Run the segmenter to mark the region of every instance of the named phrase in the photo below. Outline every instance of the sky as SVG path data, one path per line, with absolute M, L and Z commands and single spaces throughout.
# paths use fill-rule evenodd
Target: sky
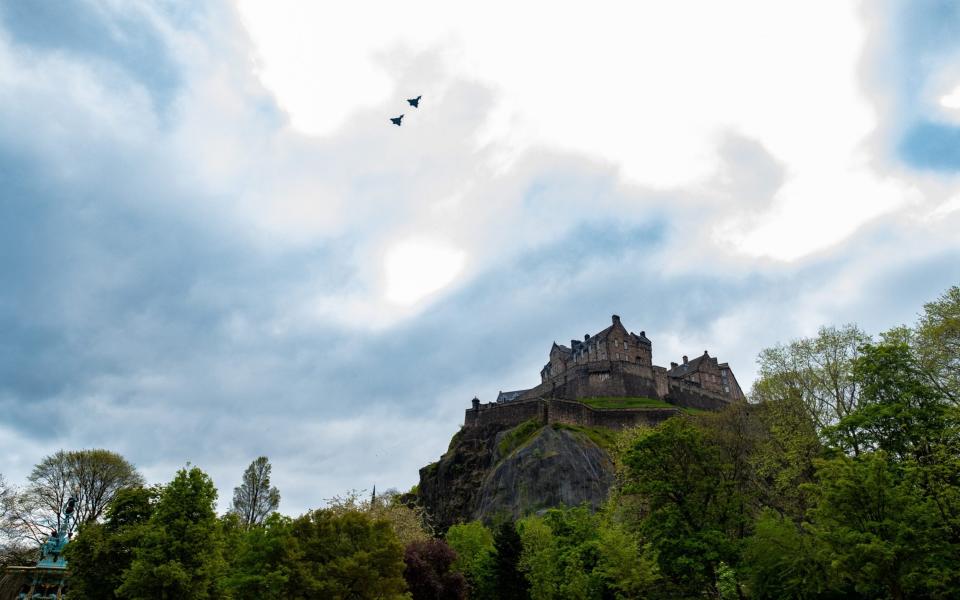
M 760 349 L 816 333 L 818 326 L 855 322 L 871 333 L 914 321 L 923 304 L 960 282 L 960 5 L 951 1 L 791 2 L 530 2 L 308 3 L 285 0 L 192 3 L 127 0 L 0 0 L 0 474 L 21 484 L 35 462 L 58 449 L 105 447 L 128 457 L 151 482 L 167 482 L 184 464 L 198 465 L 214 477 L 225 509 L 246 465 L 260 454 L 270 457 L 283 513 L 298 514 L 350 489 L 409 489 L 419 469 L 443 454 L 473 396 L 491 402 L 499 391 L 535 386 L 551 345 L 604 329 L 614 313 L 652 340 L 655 365 L 707 350 L 730 364 L 744 389 L 750 387 Z M 423 95 L 417 110 L 404 100 Z

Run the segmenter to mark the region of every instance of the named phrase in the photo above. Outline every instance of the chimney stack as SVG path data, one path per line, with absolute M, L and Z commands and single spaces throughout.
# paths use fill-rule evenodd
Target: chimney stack
M 684 364 L 687 364 L 688 362 L 688 356 L 684 355 L 682 358 Z
M 706 350 L 704 350 L 704 356 L 708 356 L 708 351 Z
M 584 341 L 585 341 L 589 340 L 590 336 L 589 334 L 584 334 Z
M 479 410 L 479 406 L 480 402 L 478 398 L 474 397 L 472 400 L 472 409 L 475 410 Z
M 614 314 L 613 316 L 612 314 L 612 323 L 615 324 L 615 325 L 620 323 L 620 318 L 618 315 Z
M 671 362 L 670 365 L 671 365 L 671 369 L 674 369 L 678 367 L 678 364 L 675 362 Z

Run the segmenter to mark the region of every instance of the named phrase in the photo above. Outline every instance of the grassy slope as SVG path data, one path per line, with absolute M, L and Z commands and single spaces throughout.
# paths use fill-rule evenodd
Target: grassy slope
M 536 433 L 543 427 L 538 419 L 531 419 L 518 425 L 507 432 L 499 443 L 498 448 L 501 457 L 507 456 L 533 438 Z
M 644 397 L 591 397 L 580 399 L 580 401 L 593 408 L 604 409 L 647 408 L 677 408 L 676 406 L 664 401 L 656 399 Z
M 565 430 L 579 433 L 587 437 L 602 449 L 610 453 L 615 449 L 618 432 L 614 430 L 605 428 L 574 425 L 563 423 L 554 423 L 552 426 L 554 430 Z

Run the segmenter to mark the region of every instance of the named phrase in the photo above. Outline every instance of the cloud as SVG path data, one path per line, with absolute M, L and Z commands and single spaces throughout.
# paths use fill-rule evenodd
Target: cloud
M 226 500 L 249 459 L 270 455 L 287 511 L 295 514 L 351 487 L 412 485 L 418 468 L 442 452 L 471 398 L 534 385 L 550 344 L 600 330 L 615 312 L 634 330 L 647 330 L 659 365 L 706 348 L 733 364 L 743 385 L 750 383 L 757 350 L 831 323 L 859 320 L 875 330 L 910 320 L 921 304 L 958 279 L 956 185 L 947 168 L 914 168 L 877 129 L 900 80 L 862 87 L 858 72 L 883 53 L 863 46 L 895 24 L 887 11 L 862 17 L 846 7 L 793 9 L 782 17 L 765 2 L 710 9 L 692 21 L 687 7 L 625 10 L 601 3 L 593 13 L 555 5 L 545 26 L 540 10 L 499 5 L 458 10 L 441 3 L 413 11 L 387 6 L 381 20 L 353 9 L 294 6 L 268 11 L 256 3 L 161 9 L 147 3 L 75 2 L 60 11 L 5 6 L 0 14 L 0 206 L 7 217 L 0 224 L 0 421 L 8 479 L 20 480 L 43 454 L 61 447 L 110 447 L 133 459 L 152 481 L 165 481 L 187 460 L 212 472 Z M 405 97 L 423 93 L 421 110 L 403 108 Z M 387 118 L 407 109 L 404 127 L 391 127 Z

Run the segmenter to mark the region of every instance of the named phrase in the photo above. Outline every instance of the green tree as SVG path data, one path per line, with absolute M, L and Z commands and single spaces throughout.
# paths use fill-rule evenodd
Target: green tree
M 106 512 L 105 523 L 92 522 L 83 526 L 66 547 L 65 553 L 71 572 L 71 598 L 90 600 L 113 600 L 120 597 L 115 592 L 122 584 L 124 572 L 131 566 L 135 549 L 143 538 L 146 524 L 151 516 L 158 493 L 157 489 L 137 488 L 126 488 L 118 491 Z
M 445 538 L 450 547 L 457 553 L 457 557 L 452 566 L 453 570 L 464 574 L 470 587 L 470 598 L 477 600 L 494 599 L 492 578 L 493 558 L 495 551 L 493 533 L 478 520 L 466 523 L 453 525 L 447 531 Z
M 558 597 L 563 573 L 559 560 L 559 550 L 556 538 L 549 526 L 542 517 L 532 516 L 519 521 L 517 525 L 523 549 L 518 567 L 529 583 L 529 597 L 534 600 L 548 600 Z
M 742 530 L 742 500 L 729 465 L 724 464 L 720 450 L 708 442 L 704 432 L 689 419 L 675 416 L 637 438 L 625 459 L 628 470 L 624 488 L 624 493 L 641 495 L 647 507 L 638 524 L 641 533 L 650 543 L 657 556 L 659 570 L 663 577 L 667 593 L 676 597 L 697 596 L 705 591 L 716 596 L 717 568 L 720 562 L 736 563 L 738 554 L 737 533 Z
M 862 356 L 854 363 L 854 374 L 862 389 L 863 405 L 827 431 L 835 445 L 848 453 L 856 453 L 856 449 L 884 450 L 902 460 L 912 460 L 919 464 L 928 463 L 936 445 L 944 443 L 955 444 L 948 421 L 952 412 L 943 395 L 931 385 L 918 366 L 909 347 L 903 342 L 866 345 L 861 348 Z
M 809 523 L 799 524 L 769 508 L 764 511 L 756 521 L 755 532 L 746 542 L 743 557 L 752 598 L 759 600 L 778 600 L 785 599 L 808 600 L 828 600 L 855 597 L 854 590 L 848 586 L 845 590 L 837 581 L 831 581 L 828 549 L 809 530 Z
M 852 365 L 859 355 L 861 346 L 871 341 L 871 337 L 854 325 L 839 327 L 822 327 L 816 337 L 796 340 L 787 345 L 780 345 L 763 350 L 758 357 L 759 377 L 751 392 L 752 399 L 756 402 L 783 400 L 798 402 L 806 411 L 818 431 L 837 423 L 860 407 L 860 388 L 852 373 Z M 856 451 L 856 438 L 853 442 Z
M 522 600 L 529 597 L 528 591 L 529 583 L 520 568 L 520 563 L 523 550 L 523 545 L 514 522 L 505 519 L 495 530 L 494 539 L 495 552 L 494 556 L 493 575 L 495 596 L 503 600 Z
M 142 539 L 134 553 L 134 559 L 117 594 L 132 599 L 199 600 L 224 597 L 220 589 L 225 568 L 220 525 L 214 512 L 217 492 L 211 478 L 198 468 L 182 469 L 163 490 L 152 514 L 146 525 Z
M 749 482 L 756 515 L 764 508 L 772 509 L 798 523 L 802 521 L 811 505 L 810 491 L 806 486 L 814 481 L 814 459 L 819 457 L 823 449 L 816 426 L 801 402 L 795 398 L 780 398 L 749 406 L 748 411 L 757 422 L 755 443 L 746 463 L 744 477 Z
M 297 596 L 291 593 L 288 586 L 291 570 L 300 557 L 298 544 L 293 535 L 293 520 L 275 513 L 268 516 L 263 524 L 247 528 L 242 525 L 236 515 L 231 514 L 224 521 L 224 526 L 227 531 L 229 567 L 225 585 L 235 600 L 278 600 Z
M 630 531 L 622 524 L 608 520 L 601 524 L 598 541 L 599 555 L 596 572 L 608 593 L 605 597 L 611 597 L 621 600 L 649 597 L 659 588 L 659 575 L 656 558 L 650 546 L 643 543 L 639 535 Z
M 239 517 L 242 525 L 246 528 L 262 524 L 266 518 L 278 508 L 280 500 L 280 494 L 278 488 L 270 486 L 270 475 L 272 468 L 266 456 L 260 456 L 251 463 L 244 472 L 241 485 L 234 489 L 232 509 Z
M 863 598 L 955 598 L 960 587 L 960 553 L 943 526 L 934 501 L 917 487 L 911 477 L 903 477 L 903 470 L 885 451 L 866 453 L 858 457 L 841 456 L 818 462 L 819 502 L 811 512 L 811 529 L 828 551 L 826 556 L 835 588 L 852 587 Z
M 522 520 L 518 526 L 524 547 L 521 566 L 531 584 L 530 594 L 535 600 L 603 598 L 610 593 L 601 569 L 603 550 L 601 546 L 601 517 L 586 506 L 570 508 L 557 508 L 548 510 L 543 517 L 533 516 Z
M 292 555 L 293 561 L 289 565 L 289 579 L 286 590 L 287 597 L 298 598 L 342 600 L 351 599 L 396 599 L 407 598 L 404 577 L 403 549 L 387 520 L 371 520 L 366 514 L 350 511 L 340 514 L 327 510 L 318 510 L 295 519 L 290 527 L 295 544 L 295 551 Z
M 960 286 L 953 286 L 936 300 L 924 305 L 924 310 L 915 328 L 914 343 L 919 360 L 924 372 L 930 375 L 937 386 L 954 404 L 960 403 Z

